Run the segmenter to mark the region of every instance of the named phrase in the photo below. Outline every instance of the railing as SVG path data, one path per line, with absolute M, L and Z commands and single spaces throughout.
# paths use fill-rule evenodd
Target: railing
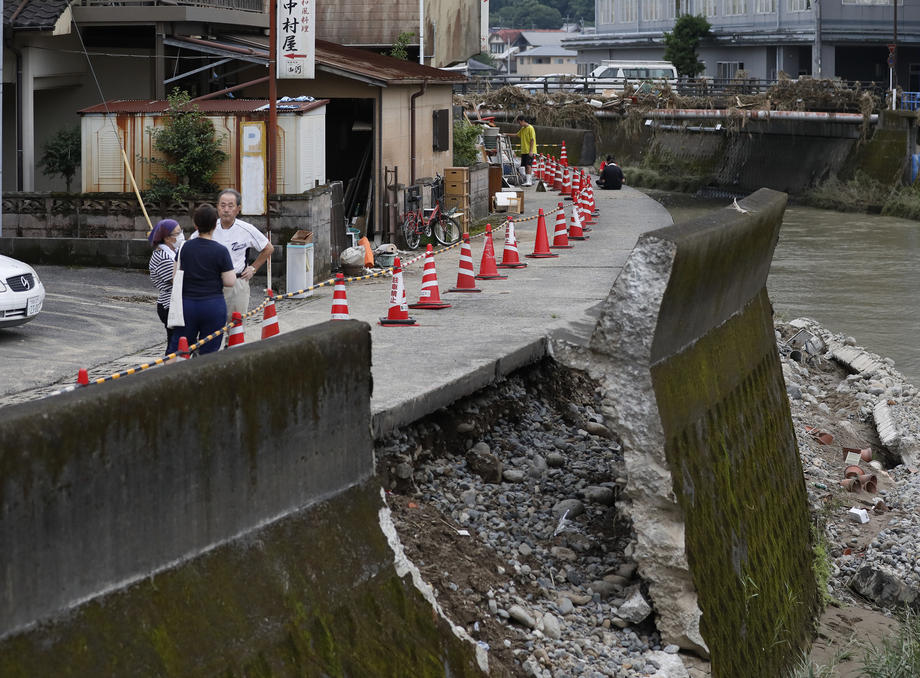
M 460 93 L 489 91 L 508 86 L 518 87 L 531 93 L 547 93 L 566 92 L 599 95 L 609 91 L 619 94 L 623 92 L 626 84 L 632 85 L 633 90 L 652 91 L 661 88 L 666 81 L 652 79 L 640 81 L 617 78 L 596 78 L 589 76 L 568 75 L 539 77 L 513 76 L 472 77 L 468 82 L 455 85 L 455 92 Z M 772 87 L 778 84 L 778 80 L 760 79 L 701 78 L 697 79 L 682 79 L 676 82 L 672 81 L 667 83 L 678 95 L 691 97 L 748 95 L 765 93 Z M 884 96 L 884 83 L 851 81 L 828 81 L 842 88 L 867 90 L 879 96 Z
M 167 7 L 186 6 L 227 9 L 256 12 L 262 13 L 266 10 L 264 0 L 79 0 L 78 5 L 90 7 L 113 6 L 162 6 Z
M 900 106 L 901 110 L 915 111 L 920 110 L 920 92 L 909 92 L 905 91 L 901 93 Z

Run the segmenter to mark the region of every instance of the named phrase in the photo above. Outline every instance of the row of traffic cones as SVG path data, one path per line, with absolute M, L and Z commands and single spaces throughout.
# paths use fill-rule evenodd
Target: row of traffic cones
M 449 293 L 478 293 L 483 291 L 476 286 L 476 280 L 488 280 L 507 279 L 507 275 L 500 274 L 498 268 L 525 268 L 527 264 L 519 260 L 513 221 L 510 217 L 506 223 L 505 243 L 501 264 L 496 263 L 491 225 L 487 224 L 479 274 L 474 274 L 472 254 L 469 234 L 464 233 L 461 246 L 458 277 L 455 287 L 448 289 Z M 381 326 L 412 326 L 418 324 L 409 314 L 408 309 L 442 310 L 452 306 L 441 299 L 432 247 L 429 243 L 426 249 L 421 291 L 419 301 L 414 304 L 407 304 L 401 261 L 398 257 L 394 260 L 390 299 L 387 316 L 378 319 Z M 552 249 L 572 248 L 567 239 L 583 240 L 587 238 L 582 229 L 579 205 L 572 210 L 572 226 L 567 230 L 563 204 L 559 202 Z M 332 320 L 344 320 L 349 318 L 348 306 L 343 274 L 338 273 L 334 287 L 332 313 Z M 544 212 L 540 208 L 534 252 L 526 256 L 532 258 L 551 258 L 559 256 L 550 251 Z

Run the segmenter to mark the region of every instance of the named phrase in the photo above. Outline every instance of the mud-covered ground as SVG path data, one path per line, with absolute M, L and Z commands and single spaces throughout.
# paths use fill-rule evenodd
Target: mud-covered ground
M 534 676 L 644 676 L 701 678 L 710 674 L 708 663 L 661 643 L 641 580 L 632 561 L 630 526 L 620 518 L 614 505 L 626 478 L 617 435 L 602 421 L 596 385 L 581 374 L 548 362 L 524 370 L 499 384 L 435 414 L 378 444 L 377 465 L 405 552 L 433 586 L 447 615 L 487 649 L 493 675 Z M 892 576 L 907 576 L 891 561 L 892 549 L 907 568 L 911 557 L 904 539 L 892 536 L 891 522 L 912 513 L 901 488 L 914 485 L 914 475 L 896 461 L 879 442 L 871 407 L 882 396 L 904 411 L 918 412 L 917 391 L 880 357 L 876 373 L 854 375 L 824 352 L 813 354 L 800 345 L 804 326 L 825 347 L 835 337 L 815 324 L 777 325 L 777 339 L 813 517 L 822 528 L 829 559 L 828 606 L 815 641 L 812 661 L 825 666 L 845 647 L 851 659 L 840 664 L 834 675 L 861 676 L 862 642 L 879 642 L 895 627 L 890 610 L 852 590 L 853 577 L 866 566 L 892 569 Z M 840 484 L 845 468 L 843 448 L 870 449 L 879 469 L 862 460 L 864 475 L 874 474 L 877 486 L 850 492 Z M 855 523 L 849 508 L 866 508 L 869 523 Z

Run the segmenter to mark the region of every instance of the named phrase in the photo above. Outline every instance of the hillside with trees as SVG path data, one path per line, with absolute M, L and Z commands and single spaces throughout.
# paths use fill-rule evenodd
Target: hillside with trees
M 594 0 L 490 0 L 490 26 L 506 28 L 529 29 L 560 29 L 564 22 L 594 24 Z

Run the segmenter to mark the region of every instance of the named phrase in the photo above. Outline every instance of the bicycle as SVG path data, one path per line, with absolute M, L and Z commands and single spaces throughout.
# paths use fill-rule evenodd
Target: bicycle
M 402 226 L 402 234 L 406 244 L 411 249 L 415 249 L 419 246 L 422 236 L 433 237 L 442 245 L 447 246 L 455 244 L 460 240 L 461 234 L 460 226 L 457 220 L 463 214 L 455 207 L 451 208 L 445 213 L 441 207 L 441 199 L 436 199 L 433 208 L 410 210 L 406 212 Z

